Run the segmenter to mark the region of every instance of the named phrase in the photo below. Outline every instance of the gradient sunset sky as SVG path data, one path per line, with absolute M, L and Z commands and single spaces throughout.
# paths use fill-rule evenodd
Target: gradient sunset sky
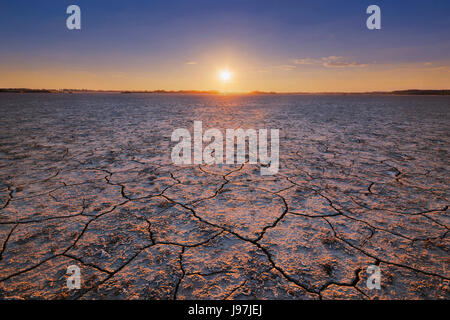
M 99 1 L 95 0 L 49 1 L 0 0 L 0 87 L 113 89 L 118 90 L 152 90 L 156 89 L 177 90 L 195 90 L 307 92 L 341 91 L 348 92 L 407 89 L 450 89 L 450 0 L 423 0 L 367 1 L 363 0 L 321 1 L 208 0 L 170 1 Z M 382 14 L 382 30 L 369 31 L 366 27 L 366 8 L 372 4 L 380 5 Z M 66 7 L 75 3 L 81 7 L 82 29 L 71 31 L 66 28 Z M 217 73 L 223 69 L 229 69 L 233 77 L 226 83 L 220 80 Z

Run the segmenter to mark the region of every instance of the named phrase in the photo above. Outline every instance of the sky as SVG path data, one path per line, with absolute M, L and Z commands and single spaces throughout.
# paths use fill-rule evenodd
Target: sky
M 351 92 L 411 89 L 450 89 L 450 0 L 370 0 L 328 0 L 267 1 L 263 0 L 164 0 L 134 1 L 72 0 L 12 1 L 0 0 L 0 87 L 96 89 L 107 90 L 191 90 L 309 92 Z M 66 8 L 74 3 L 81 8 L 81 30 L 68 30 L 66 26 Z M 370 30 L 366 28 L 367 6 L 377 4 L 381 9 L 381 30 Z M 231 73 L 231 80 L 223 81 L 219 75 L 222 69 Z

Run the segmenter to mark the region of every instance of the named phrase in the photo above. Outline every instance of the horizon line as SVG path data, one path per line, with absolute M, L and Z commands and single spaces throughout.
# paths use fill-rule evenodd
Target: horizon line
M 233 91 L 207 90 L 167 90 L 163 89 L 149 90 L 128 90 L 98 89 L 76 89 L 64 88 L 60 89 L 38 88 L 0 88 L 0 93 L 114 93 L 131 94 L 135 93 L 178 94 L 198 94 L 221 95 L 293 95 L 298 94 L 296 95 L 341 94 L 392 94 L 421 95 L 450 95 L 450 89 L 409 89 L 386 91 L 319 91 L 315 92 L 301 91 L 281 92 L 283 91 L 263 91 L 259 90 L 247 91 Z

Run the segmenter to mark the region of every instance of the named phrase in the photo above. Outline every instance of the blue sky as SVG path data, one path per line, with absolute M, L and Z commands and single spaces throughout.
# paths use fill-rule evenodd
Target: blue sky
M 223 66 L 232 69 L 237 78 L 232 89 L 250 90 L 255 89 L 294 90 L 297 82 L 300 92 L 306 85 L 306 74 L 314 80 L 318 90 L 322 75 L 325 91 L 334 73 L 349 78 L 346 72 L 364 73 L 366 77 L 369 70 L 378 73 L 389 68 L 428 66 L 441 69 L 439 81 L 447 81 L 450 46 L 450 0 L 418 1 L 372 1 L 356 0 L 334 1 L 248 1 L 244 0 L 222 1 L 209 0 L 171 1 L 22 1 L 1 1 L 0 5 L 0 70 L 12 80 L 1 77 L 0 86 L 39 86 L 39 77 L 43 85 L 57 85 L 71 74 L 73 79 L 61 85 L 83 87 L 83 82 L 91 87 L 119 89 L 121 83 L 123 88 L 212 89 L 220 86 L 210 75 Z M 366 9 L 369 4 L 379 4 L 382 14 L 382 30 L 370 31 L 365 27 Z M 66 9 L 72 3 L 81 7 L 82 27 L 81 31 L 70 31 L 65 27 Z M 323 61 L 329 57 L 336 57 L 337 61 L 360 66 L 349 70 L 325 70 Z M 266 82 L 257 81 L 257 73 L 268 74 Z M 418 88 L 436 84 L 418 83 Z M 346 91 L 353 90 L 350 82 Z M 123 80 L 111 81 L 114 76 Z M 419 79 L 419 73 L 412 77 Z

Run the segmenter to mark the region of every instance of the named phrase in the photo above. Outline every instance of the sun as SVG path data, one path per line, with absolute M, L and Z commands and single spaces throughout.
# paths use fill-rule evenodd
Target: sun
M 219 72 L 219 76 L 220 78 L 223 82 L 227 82 L 231 80 L 232 76 L 231 72 L 228 70 L 222 70 Z

